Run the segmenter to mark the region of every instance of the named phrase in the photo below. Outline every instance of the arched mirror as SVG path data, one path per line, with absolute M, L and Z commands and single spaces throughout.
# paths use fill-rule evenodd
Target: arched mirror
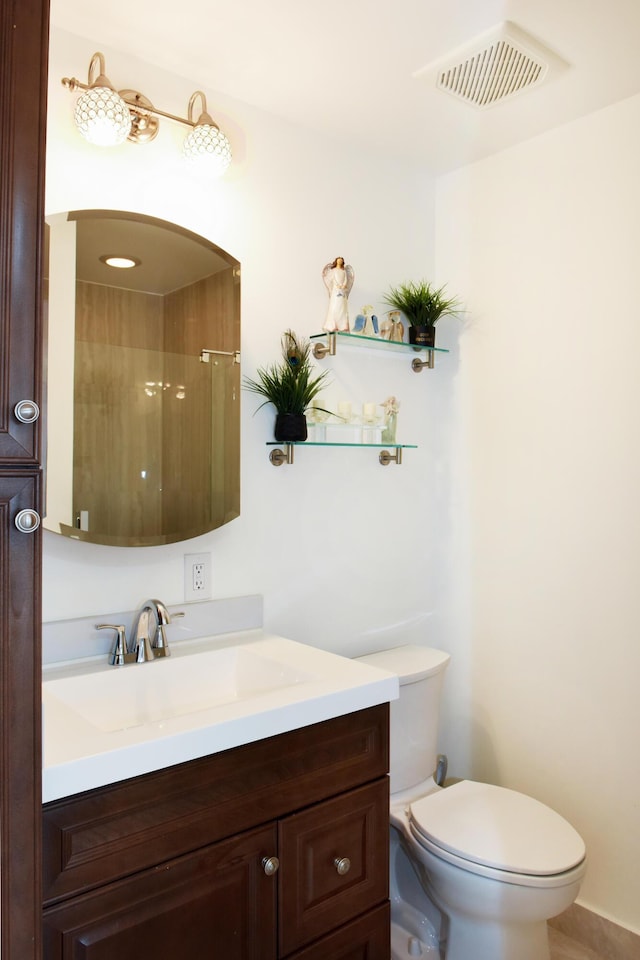
M 197 537 L 239 516 L 240 294 L 240 262 L 202 237 L 164 221 L 125 212 L 85 210 L 48 216 L 48 251 L 47 292 L 49 324 L 47 390 L 47 489 L 45 527 L 64 536 L 101 544 L 132 546 L 164 544 Z M 113 257 L 127 260 L 131 266 L 110 265 Z

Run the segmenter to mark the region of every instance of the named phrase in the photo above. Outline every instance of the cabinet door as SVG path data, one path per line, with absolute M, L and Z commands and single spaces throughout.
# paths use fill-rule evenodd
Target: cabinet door
M 15 406 L 21 401 L 39 401 L 42 347 L 41 325 L 42 299 L 40 268 L 44 207 L 44 123 L 46 97 L 48 0 L 4 0 L 0 7 L 0 358 L 0 458 L 4 463 L 38 465 L 39 423 L 23 423 L 14 415 Z
M 37 508 L 39 497 L 39 477 L 15 471 L 0 471 L 0 698 L 3 733 L 0 752 L 0 776 L 2 799 L 1 833 L 2 863 L 2 960 L 24 960 L 39 957 L 40 904 L 41 766 L 40 682 L 41 670 L 40 626 L 41 594 L 40 588 L 41 544 L 40 531 L 21 533 L 14 522 L 20 511 Z
M 387 777 L 283 819 L 280 824 L 279 940 L 281 957 L 287 955 L 388 899 L 389 841 L 389 787 Z
M 276 960 L 276 876 L 266 877 L 262 864 L 263 858 L 272 856 L 276 850 L 277 834 L 275 826 L 269 826 L 219 843 L 46 910 L 44 914 L 44 960 L 208 960 Z

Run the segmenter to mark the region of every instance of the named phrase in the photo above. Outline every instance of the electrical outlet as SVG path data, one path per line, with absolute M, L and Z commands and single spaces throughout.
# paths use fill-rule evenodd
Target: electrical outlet
M 211 599 L 211 553 L 191 554 L 184 555 L 184 598 L 187 602 L 207 599 Z

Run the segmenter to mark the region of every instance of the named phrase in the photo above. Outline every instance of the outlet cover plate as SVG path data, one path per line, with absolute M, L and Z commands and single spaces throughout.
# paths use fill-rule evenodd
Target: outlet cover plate
M 203 553 L 199 554 L 184 554 L 184 598 L 185 602 L 210 599 L 212 595 L 211 578 L 211 553 Z

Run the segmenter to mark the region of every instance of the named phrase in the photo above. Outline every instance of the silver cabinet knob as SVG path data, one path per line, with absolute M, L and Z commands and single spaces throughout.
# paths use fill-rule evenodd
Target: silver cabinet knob
M 350 859 L 345 857 L 346 858 L 335 858 L 334 862 L 337 872 L 340 876 L 344 876 L 349 872 L 351 865 Z
M 23 509 L 15 516 L 15 525 L 18 530 L 23 533 L 33 533 L 40 525 L 40 517 L 36 510 L 30 509 Z
M 268 858 L 266 857 L 262 859 L 262 864 L 264 872 L 267 876 L 273 876 L 278 870 L 280 865 L 278 857 L 273 856 Z
M 22 400 L 17 403 L 14 408 L 14 414 L 17 420 L 23 423 L 28 424 L 37 421 L 40 415 L 40 410 L 38 405 L 35 401 L 27 400 Z

